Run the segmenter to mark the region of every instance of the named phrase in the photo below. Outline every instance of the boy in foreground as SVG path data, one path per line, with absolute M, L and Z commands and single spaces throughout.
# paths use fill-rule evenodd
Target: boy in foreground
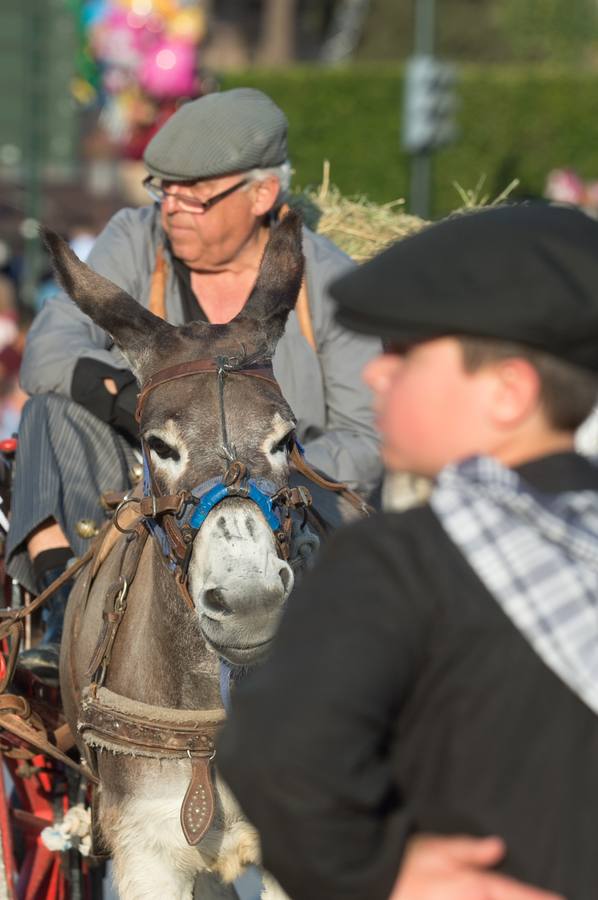
M 573 433 L 596 403 L 598 379 L 598 223 L 572 209 L 530 204 L 482 211 L 442 222 L 398 244 L 333 285 L 340 323 L 362 333 L 381 335 L 389 350 L 366 366 L 365 379 L 373 391 L 386 466 L 434 478 L 430 503 L 403 513 L 380 514 L 338 533 L 289 603 L 270 660 L 239 687 L 219 750 L 220 769 L 262 836 L 264 862 L 294 900 L 488 900 L 515 886 L 503 881 L 471 887 L 463 872 L 434 856 L 434 835 L 496 836 L 504 843 L 501 873 L 574 900 L 594 900 L 598 895 L 598 855 L 595 844 L 598 791 L 598 467 L 573 452 Z

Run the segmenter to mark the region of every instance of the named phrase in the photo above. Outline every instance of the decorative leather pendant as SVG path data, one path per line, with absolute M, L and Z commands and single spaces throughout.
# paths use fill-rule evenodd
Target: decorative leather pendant
M 210 826 L 214 812 L 214 801 L 212 781 L 210 766 L 211 762 L 210 757 L 193 757 L 191 780 L 183 801 L 181 809 L 181 824 L 186 841 L 189 845 L 194 846 L 201 840 Z

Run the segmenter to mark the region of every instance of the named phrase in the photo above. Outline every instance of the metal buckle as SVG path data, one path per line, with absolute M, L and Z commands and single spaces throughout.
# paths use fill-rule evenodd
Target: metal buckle
M 300 501 L 302 506 L 306 508 L 312 506 L 312 496 L 310 490 L 306 486 L 302 485 L 297 485 L 296 489 L 300 497 Z
M 228 487 L 232 487 L 236 484 L 242 482 L 247 476 L 247 466 L 239 460 L 234 460 L 229 466 L 224 476 L 223 481 L 224 485 Z
M 121 613 L 125 611 L 127 604 L 127 597 L 129 586 L 127 579 L 121 575 L 119 579 L 122 583 L 119 591 L 115 598 L 113 606 L 115 612 Z
M 213 761 L 216 755 L 216 750 L 215 748 L 211 751 L 209 755 L 204 752 L 192 751 L 187 748 L 186 751 L 188 757 L 191 762 L 193 762 L 193 759 L 197 757 L 202 758 L 206 758 L 210 761 Z
M 139 498 L 130 497 L 125 497 L 118 506 L 115 511 L 113 518 L 114 527 L 120 532 L 124 534 L 132 534 L 135 532 L 135 528 L 125 528 L 121 526 L 118 521 L 119 514 L 130 504 L 135 503 L 139 504 L 140 502 Z

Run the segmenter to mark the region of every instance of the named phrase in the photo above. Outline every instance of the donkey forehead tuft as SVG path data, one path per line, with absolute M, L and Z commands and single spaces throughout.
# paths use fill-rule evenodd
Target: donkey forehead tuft
M 180 340 L 177 352 L 177 358 L 172 360 L 170 364 L 174 364 L 199 359 L 210 359 L 215 360 L 219 357 L 234 360 L 236 365 L 253 364 L 258 362 L 269 363 L 272 355 L 269 340 L 259 327 L 246 327 L 246 324 L 234 320 L 226 325 L 211 325 L 207 323 L 195 322 L 180 326 L 175 330 Z

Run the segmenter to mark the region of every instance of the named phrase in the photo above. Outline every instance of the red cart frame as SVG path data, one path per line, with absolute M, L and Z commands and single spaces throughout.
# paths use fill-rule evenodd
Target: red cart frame
M 0 551 L 0 608 L 0 648 L 0 900 L 95 900 L 102 897 L 101 872 L 75 849 L 55 851 L 48 848 L 42 837 L 43 829 L 60 822 L 71 805 L 89 800 L 89 782 L 78 763 L 67 754 L 74 743 L 63 717 L 59 689 L 47 686 L 16 665 L 18 650 L 30 620 L 27 613 L 44 601 L 41 597 L 28 607 L 24 606 L 20 588 L 9 582 L 4 572 L 3 555 Z M 0 441 L 0 455 L 6 468 L 11 469 L 17 440 Z

